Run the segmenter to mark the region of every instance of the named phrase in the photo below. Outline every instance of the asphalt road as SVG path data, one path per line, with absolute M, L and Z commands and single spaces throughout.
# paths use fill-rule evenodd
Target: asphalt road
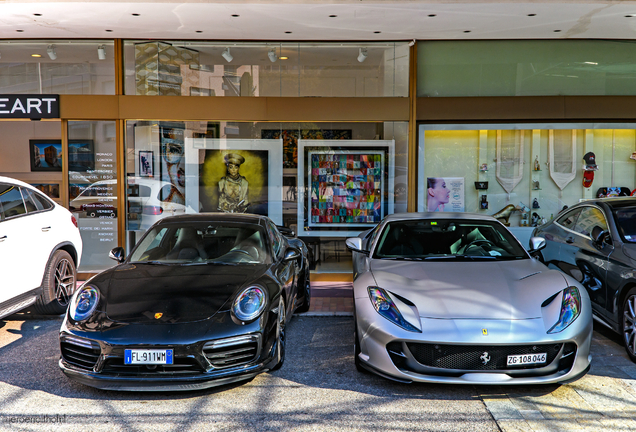
M 59 353 L 57 334 L 61 320 L 18 314 L 0 322 L 0 431 L 20 430 L 31 431 L 269 431 L 471 431 L 636 430 L 636 366 L 629 361 L 612 333 L 603 330 L 595 332 L 593 368 L 586 377 L 572 384 L 534 387 L 450 386 L 395 383 L 376 376 L 357 373 L 353 365 L 352 348 L 353 321 L 351 317 L 295 317 L 288 328 L 288 350 L 285 365 L 277 372 L 263 374 L 246 383 L 187 393 L 138 393 L 102 391 L 70 382 L 57 367 Z

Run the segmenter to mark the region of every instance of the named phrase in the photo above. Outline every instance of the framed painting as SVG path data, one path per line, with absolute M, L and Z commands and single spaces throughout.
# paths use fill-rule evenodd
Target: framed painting
M 69 147 L 69 171 L 84 172 L 95 169 L 95 156 L 93 140 L 70 140 L 68 145 Z
M 29 140 L 31 171 L 33 172 L 46 171 L 62 171 L 62 160 L 63 160 L 61 140 Z
M 154 175 L 153 168 L 154 164 L 154 160 L 153 151 L 139 151 L 139 177 L 153 177 Z

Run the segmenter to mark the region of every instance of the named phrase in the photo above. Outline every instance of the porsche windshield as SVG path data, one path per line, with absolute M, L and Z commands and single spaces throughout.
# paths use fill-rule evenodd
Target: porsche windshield
M 373 258 L 390 259 L 423 260 L 455 259 L 478 260 L 509 260 L 530 258 L 512 235 L 498 223 L 487 221 L 460 219 L 445 219 L 431 220 L 410 220 L 390 222 L 384 228 L 379 238 Z
M 268 245 L 264 228 L 258 225 L 241 223 L 203 222 L 189 222 L 185 224 L 172 223 L 157 226 L 150 230 L 133 252 L 130 259 L 131 262 L 147 262 L 153 264 L 179 264 L 183 265 L 206 264 L 256 264 L 270 262 Z

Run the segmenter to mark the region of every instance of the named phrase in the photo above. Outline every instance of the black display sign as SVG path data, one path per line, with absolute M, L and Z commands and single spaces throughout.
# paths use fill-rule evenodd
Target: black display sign
M 59 95 L 49 95 L 35 94 L 31 95 L 26 94 L 22 95 L 0 95 L 0 119 L 5 118 L 26 118 L 31 119 L 54 118 L 59 118 Z

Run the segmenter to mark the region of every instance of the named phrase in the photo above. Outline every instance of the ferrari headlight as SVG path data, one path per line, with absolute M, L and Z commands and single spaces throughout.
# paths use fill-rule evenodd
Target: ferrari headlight
M 372 303 L 377 312 L 382 316 L 405 330 L 415 332 L 421 332 L 420 330 L 405 320 L 395 304 L 386 291 L 381 288 L 369 286 L 368 289 L 369 295 Z
M 570 286 L 563 291 L 562 304 L 559 320 L 557 322 L 548 332 L 550 334 L 561 332 L 565 329 L 580 315 L 581 305 L 581 299 L 579 291 L 576 287 Z
M 69 311 L 71 318 L 76 321 L 84 321 L 92 315 L 96 309 L 99 301 L 100 295 L 99 290 L 95 287 L 91 285 L 85 285 L 77 291 L 72 299 Z
M 237 296 L 233 304 L 233 313 L 240 321 L 250 321 L 261 315 L 267 305 L 267 293 L 264 288 L 257 286 L 251 286 L 246 289 Z

